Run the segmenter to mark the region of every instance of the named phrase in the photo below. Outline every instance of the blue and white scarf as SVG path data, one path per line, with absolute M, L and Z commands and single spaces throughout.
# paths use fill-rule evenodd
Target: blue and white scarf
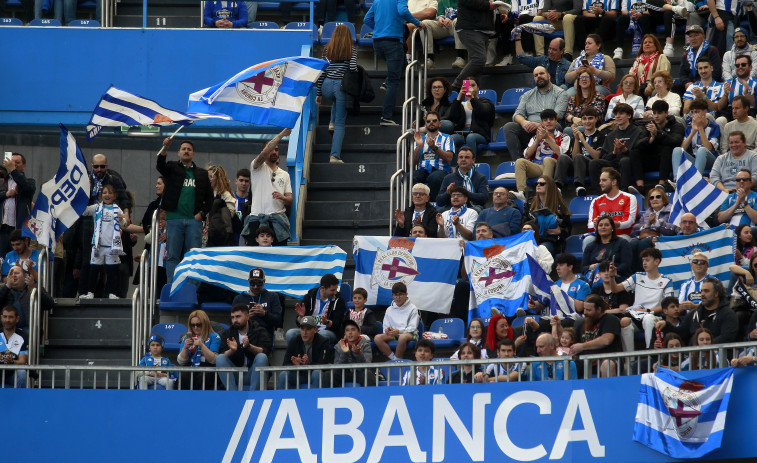
M 696 77 L 697 70 L 696 63 L 701 54 L 709 48 L 709 42 L 704 41 L 700 47 L 698 52 L 695 54 L 693 47 L 689 46 L 686 47 L 686 58 L 689 64 L 692 77 Z
M 467 206 L 463 205 L 458 211 L 450 210 L 449 213 L 448 234 L 449 238 L 455 238 L 457 233 L 456 234 L 456 229 L 452 220 L 452 216 L 457 216 L 460 220 L 467 211 Z
M 462 172 L 463 171 L 458 170 L 459 175 L 462 177 L 463 181 L 463 187 L 468 191 L 474 191 L 473 185 L 471 179 L 475 170 L 475 166 L 471 166 L 471 168 L 467 175 Z
M 604 55 L 599 51 L 591 60 L 590 62 L 592 66 L 599 70 L 603 70 L 605 65 Z M 578 69 L 581 65 L 581 61 L 586 58 L 586 54 L 585 50 L 581 52 L 579 57 L 575 59 L 573 64 L 572 69 Z M 598 84 L 603 81 L 597 76 L 595 76 L 595 80 Z
M 98 178 L 94 173 L 91 174 L 92 182 L 92 192 L 90 197 L 93 198 L 98 198 L 102 190 L 103 184 L 103 183 L 102 179 Z
M 112 229 L 104 230 L 102 229 L 103 221 L 103 213 L 106 206 L 102 201 L 97 204 L 95 209 L 94 224 L 95 222 L 92 244 L 95 251 L 99 251 L 100 245 L 100 237 L 102 233 L 112 233 L 112 244 L 109 253 L 111 255 L 124 255 L 121 234 L 120 224 L 117 215 L 121 211 L 119 207 L 115 205 L 108 205 L 107 207 L 112 209 L 113 219 L 112 221 L 113 225 Z

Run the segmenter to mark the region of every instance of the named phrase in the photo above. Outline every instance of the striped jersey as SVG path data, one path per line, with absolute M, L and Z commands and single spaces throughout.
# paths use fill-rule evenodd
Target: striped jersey
M 757 90 L 757 79 L 752 78 L 750 77 L 745 84 L 740 81 L 737 76 L 727 82 L 730 84 L 730 89 L 728 97 L 729 104 L 732 102 L 734 97 L 747 94 L 754 95 Z
M 620 0 L 583 0 L 583 10 L 588 11 L 594 4 L 598 4 L 602 6 L 603 11 L 608 12 L 606 11 L 620 10 Z
M 708 274 L 700 280 L 695 280 L 695 276 L 682 283 L 679 292 L 679 303 L 690 302 L 698 305 L 701 301 L 701 286 L 705 279 L 712 276 Z
M 716 0 L 715 3 L 717 10 L 725 11 L 731 13 L 735 15 L 739 15 L 741 7 L 741 0 Z
M 550 157 L 556 159 L 558 158 L 560 154 L 567 154 L 570 148 L 570 138 L 557 129 L 556 128 L 552 134 L 560 151 L 559 153 L 555 153 L 549 145 L 546 140 L 542 140 L 536 149 L 534 158 L 529 161 L 538 164 L 543 164 L 543 160 Z M 536 142 L 536 136 L 533 136 L 529 142 L 528 146 L 524 152 L 525 155 L 526 150 Z
M 717 151 L 719 146 L 720 134 L 720 127 L 717 123 L 710 121 L 709 122 L 708 126 L 704 129 L 706 137 L 711 143 L 713 148 L 712 151 Z M 688 151 L 693 154 L 696 154 L 696 152 L 703 144 L 698 129 L 692 138 L 690 147 Z M 685 130 L 685 139 L 689 136 L 693 129 L 691 125 L 688 125 Z
M 690 100 L 694 100 L 694 96 L 691 90 L 695 86 L 703 89 L 703 92 L 708 100 L 715 102 L 717 102 L 723 94 L 723 84 L 719 82 L 713 80 L 709 86 L 705 87 L 701 81 L 694 82 L 685 92 L 682 98 L 683 101 Z M 708 111 L 708 113 L 713 114 L 717 112 L 714 110 L 712 111 Z
M 452 165 L 435 154 L 433 150 L 428 145 L 427 140 L 428 134 L 423 134 L 423 145 L 419 154 L 419 168 L 430 172 L 435 169 L 451 173 L 452 171 Z M 435 143 L 438 148 L 445 151 L 455 152 L 455 148 L 451 136 L 440 132 L 437 132 Z

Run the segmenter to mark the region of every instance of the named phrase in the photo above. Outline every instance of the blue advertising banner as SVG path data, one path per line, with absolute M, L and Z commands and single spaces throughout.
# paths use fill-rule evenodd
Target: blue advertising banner
M 3 451 L 3 461 L 60 461 L 93 462 L 178 461 L 185 458 L 206 462 L 429 462 L 456 461 L 663 462 L 671 459 L 632 440 L 641 378 L 637 376 L 610 379 L 500 384 L 356 388 L 243 393 L 229 392 L 80 390 L 0 390 L 5 416 L 14 418 Z M 757 440 L 746 438 L 753 428 L 752 414 L 757 408 L 757 368 L 737 369 L 721 447 L 705 456 L 705 461 L 757 456 Z

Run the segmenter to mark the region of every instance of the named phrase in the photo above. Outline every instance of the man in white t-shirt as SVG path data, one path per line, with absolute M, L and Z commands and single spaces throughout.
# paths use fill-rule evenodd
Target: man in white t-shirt
M 268 142 L 260 153 L 251 164 L 251 185 L 252 195 L 250 213 L 245 220 L 242 235 L 248 245 L 255 246 L 254 233 L 262 225 L 270 226 L 275 232 L 274 246 L 285 245 L 290 236 L 290 227 L 286 212 L 286 207 L 292 204 L 293 200 L 290 177 L 286 171 L 278 167 L 279 159 L 279 143 L 283 137 L 287 136 L 291 133 L 291 129 L 285 129 L 272 140 Z
M 473 240 L 473 232 L 476 221 L 478 217 L 478 213 L 472 208 L 468 208 L 466 204 L 468 200 L 468 192 L 463 186 L 456 186 L 450 189 L 450 199 L 452 208 L 436 216 L 438 227 L 438 237 L 447 238 L 461 238 L 467 241 Z

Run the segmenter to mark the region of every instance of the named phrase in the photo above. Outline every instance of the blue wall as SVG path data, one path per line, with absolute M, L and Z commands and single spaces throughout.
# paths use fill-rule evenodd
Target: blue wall
M 213 85 L 256 63 L 286 56 L 300 56 L 302 45 L 311 43 L 311 33 L 307 31 L 273 30 L 237 30 L 97 29 L 2 27 L 0 31 L 4 62 L 0 67 L 0 84 L 2 91 L 0 102 L 0 124 L 84 125 L 88 122 L 93 109 L 110 84 L 151 99 L 171 109 L 186 110 L 188 94 Z
M 469 461 L 473 459 L 462 446 L 460 436 L 480 432 L 480 438 L 472 448 L 483 448 L 476 461 L 664 462 L 671 459 L 631 440 L 640 384 L 639 376 L 612 379 L 501 384 L 329 389 L 315 391 L 229 392 L 78 390 L 0 390 L 9 433 L 3 448 L 3 461 L 65 461 L 90 462 L 179 461 L 188 457 L 193 461 L 240 462 L 249 444 L 251 461 L 346 461 L 371 461 L 370 454 L 374 452 L 373 461 L 392 462 L 411 461 L 407 444 L 413 442 L 415 461 Z M 752 438 L 757 400 L 757 367 L 736 370 L 721 448 L 705 456 L 709 460 L 757 456 L 757 440 Z M 459 419 L 457 437 L 448 423 L 444 432 L 433 434 L 433 410 L 438 413 L 447 401 Z M 596 431 L 593 452 L 580 431 L 593 427 Z M 335 455 L 357 449 L 348 459 L 328 455 L 330 441 Z M 379 450 L 378 441 L 388 445 Z M 444 448 L 444 457 L 437 453 Z

